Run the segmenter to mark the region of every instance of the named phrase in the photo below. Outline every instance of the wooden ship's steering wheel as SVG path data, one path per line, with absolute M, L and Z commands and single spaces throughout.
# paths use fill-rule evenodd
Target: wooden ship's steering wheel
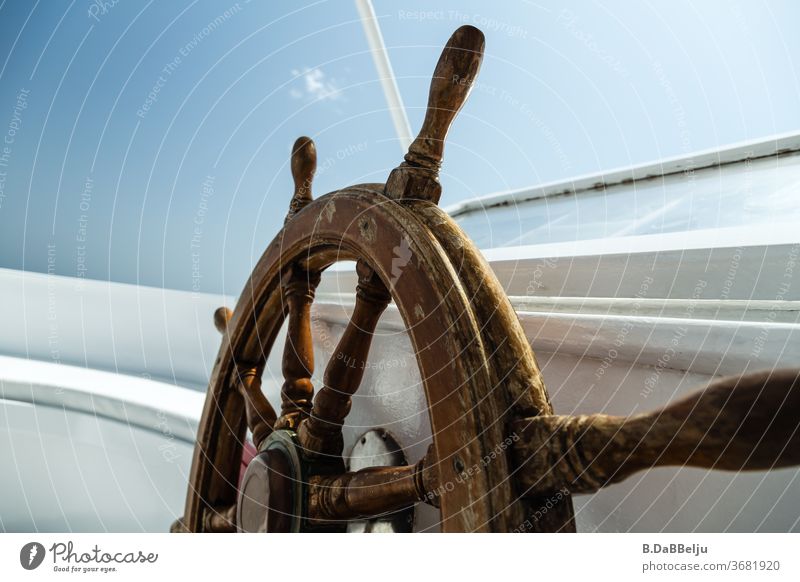
M 266 249 L 243 290 L 233 313 L 221 307 L 214 315 L 215 326 L 223 334 L 197 436 L 184 516 L 170 528 L 177 532 L 251 531 L 339 531 L 350 521 L 384 515 L 419 502 L 438 506 L 442 531 L 575 531 L 570 493 L 589 493 L 642 469 L 664 465 L 686 465 L 729 470 L 760 470 L 800 463 L 800 372 L 792 369 L 719 380 L 698 393 L 658 411 L 631 417 L 554 415 L 536 360 L 504 290 L 472 242 L 437 204 L 441 193 L 438 175 L 447 130 L 466 99 L 480 67 L 484 46 L 483 33 L 466 25 L 454 31 L 434 71 L 424 124 L 401 165 L 391 172 L 385 184 L 364 184 L 343 189 L 312 200 L 311 185 L 316 165 L 316 149 L 310 138 L 297 139 L 290 162 L 296 186 L 284 227 Z M 375 325 L 391 300 L 395 303 L 410 336 L 427 399 L 433 442 L 424 458 L 413 465 L 344 470 L 342 429 L 364 369 L 350 363 L 366 361 Z M 310 308 L 321 272 L 337 261 L 357 261 L 358 282 L 353 314 L 325 370 L 323 386 L 315 393 L 312 383 L 313 357 Z M 261 375 L 276 337 L 288 317 L 279 415 L 261 392 Z M 257 453 L 239 481 L 242 448 L 249 427 Z M 407 263 L 397 269 L 397 246 L 411 250 Z

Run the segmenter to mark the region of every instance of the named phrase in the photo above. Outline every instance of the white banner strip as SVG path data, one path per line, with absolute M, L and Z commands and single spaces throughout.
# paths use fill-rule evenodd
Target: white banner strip
M 616 580 L 791 580 L 800 580 L 797 534 L 688 534 L 428 535 L 242 535 L 220 534 L 193 535 L 157 534 L 30 534 L 0 534 L 0 580 L 96 579 L 119 580 L 162 580 L 167 579 L 236 581 L 262 574 L 265 580 L 313 580 L 317 575 L 326 582 L 368 580 L 383 582 L 420 580 L 495 580 L 507 578 L 538 580 L 576 580 L 578 576 Z

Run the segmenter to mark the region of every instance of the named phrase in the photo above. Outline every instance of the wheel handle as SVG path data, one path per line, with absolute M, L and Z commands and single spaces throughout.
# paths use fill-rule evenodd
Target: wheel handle
M 443 156 L 444 144 L 449 129 L 455 117 L 467 99 L 482 62 L 485 43 L 483 32 L 473 26 L 465 25 L 455 31 L 444 48 L 434 72 L 430 88 L 426 114 L 420 132 L 410 146 L 402 164 L 391 172 L 386 184 L 384 194 L 393 199 L 408 198 L 423 199 L 438 203 L 441 195 L 441 187 L 438 176 Z

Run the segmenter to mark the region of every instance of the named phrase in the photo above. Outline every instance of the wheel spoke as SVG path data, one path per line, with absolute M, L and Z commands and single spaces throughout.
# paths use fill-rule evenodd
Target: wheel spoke
M 718 379 L 704 389 L 654 412 L 626 417 L 597 414 L 586 416 L 543 415 L 515 421 L 514 428 L 521 436 L 513 450 L 518 463 L 517 481 L 526 495 L 548 494 L 565 488 L 575 493 L 592 493 L 610 484 L 622 481 L 638 471 L 661 466 L 688 466 L 736 471 L 767 470 L 800 464 L 800 434 L 798 430 L 797 411 L 800 407 L 800 370 L 769 370 L 764 372 Z
M 237 363 L 235 383 L 235 388 L 243 398 L 245 405 L 245 412 L 247 425 L 253 435 L 253 442 L 257 449 L 260 444 L 272 431 L 276 421 L 276 413 L 264 395 L 261 389 L 261 374 L 262 370 L 259 366 L 243 363 Z M 233 315 L 230 309 L 223 306 L 214 311 L 214 323 L 217 330 L 224 335 L 228 330 L 228 325 Z
M 385 193 L 388 197 L 396 199 L 408 198 L 428 200 L 438 204 L 441 194 L 441 185 L 438 177 L 447 133 L 458 112 L 468 97 L 482 61 L 485 41 L 483 33 L 475 27 L 465 25 L 456 30 L 449 40 L 440 57 L 432 78 L 424 121 L 419 133 L 410 146 L 402 164 L 391 172 L 386 182 Z
M 257 449 L 265 438 L 271 433 L 276 422 L 276 413 L 264 395 L 261 389 L 261 368 L 245 365 L 241 365 L 238 370 L 238 379 L 236 386 L 244 401 L 247 425 L 253 436 L 253 442 Z
M 288 328 L 282 363 L 284 382 L 281 392 L 281 415 L 275 427 L 279 429 L 295 429 L 300 420 L 308 416 L 311 411 L 314 389 L 311 379 L 314 368 L 314 363 L 310 308 L 314 295 L 314 291 L 320 280 L 320 273 L 310 273 L 296 267 L 290 271 L 284 289 L 284 299 L 288 307 Z
M 298 434 L 299 441 L 309 454 L 341 455 L 343 447 L 341 428 L 351 407 L 351 397 L 357 390 L 361 382 L 373 334 L 381 314 L 392 297 L 377 275 L 362 261 L 356 265 L 359 277 L 353 314 L 333 354 L 325 371 L 323 387 L 315 397 L 311 416 L 299 425 Z
M 421 501 L 438 507 L 436 470 L 432 447 L 426 456 L 415 465 L 396 467 L 373 467 L 340 475 L 312 477 L 309 487 L 308 510 L 310 519 L 324 521 L 378 517 Z

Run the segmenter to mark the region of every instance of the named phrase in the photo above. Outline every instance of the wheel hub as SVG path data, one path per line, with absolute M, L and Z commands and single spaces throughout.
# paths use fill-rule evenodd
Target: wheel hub
M 248 465 L 240 487 L 237 508 L 237 529 L 241 532 L 257 533 L 270 532 L 295 532 L 300 531 L 302 500 L 302 465 L 295 445 L 292 431 L 280 430 L 272 433 L 262 444 L 261 449 Z

